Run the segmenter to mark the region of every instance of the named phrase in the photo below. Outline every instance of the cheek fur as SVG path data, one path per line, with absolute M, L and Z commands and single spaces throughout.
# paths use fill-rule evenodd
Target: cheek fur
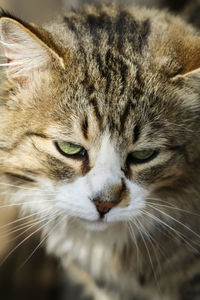
M 98 214 L 96 210 L 95 206 L 90 199 L 91 193 L 90 189 L 85 177 L 84 177 L 77 179 L 74 183 L 62 185 L 57 188 L 56 189 L 56 198 L 55 196 L 56 202 L 58 207 L 65 210 L 68 215 L 73 216 L 85 219 L 91 221 L 97 220 L 98 218 Z
M 73 184 L 67 184 L 60 186 L 56 188 L 56 196 L 55 198 L 57 207 L 58 207 L 66 211 L 66 213 L 70 216 L 76 217 L 90 221 L 96 221 L 99 219 L 99 215 L 97 211 L 95 206 L 91 200 L 94 196 L 87 179 L 87 177 L 77 179 Z M 130 196 L 130 200 L 129 204 L 125 207 L 115 207 L 110 210 L 105 216 L 105 221 L 109 223 L 120 221 L 126 221 L 135 217 L 139 215 L 141 211 L 145 206 L 145 197 L 147 196 L 148 192 L 136 184 L 133 183 L 128 180 L 125 180 L 126 185 Z
M 118 206 L 111 209 L 109 213 L 105 216 L 105 220 L 108 222 L 123 221 L 128 221 L 135 217 L 136 217 L 141 214 L 141 210 L 145 208 L 145 199 L 148 195 L 148 191 L 147 191 L 139 186 L 140 185 L 135 184 L 130 181 L 126 179 L 125 182 L 129 192 L 130 198 L 130 202 L 127 206 L 122 208 Z

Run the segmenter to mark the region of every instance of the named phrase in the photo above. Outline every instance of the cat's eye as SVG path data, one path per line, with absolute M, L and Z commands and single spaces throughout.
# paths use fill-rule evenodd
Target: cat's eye
M 55 143 L 56 147 L 61 154 L 68 156 L 81 156 L 85 155 L 86 151 L 82 146 L 68 142 L 60 141 L 58 141 Z
M 128 156 L 128 160 L 133 163 L 142 163 L 147 162 L 151 160 L 157 156 L 159 152 L 154 150 L 148 149 L 150 150 L 135 151 L 129 154 Z

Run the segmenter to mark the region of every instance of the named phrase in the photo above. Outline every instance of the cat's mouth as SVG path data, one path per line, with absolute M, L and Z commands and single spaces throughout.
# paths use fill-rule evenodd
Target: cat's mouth
M 108 222 L 101 218 L 99 218 L 99 219 L 95 221 L 91 221 L 80 218 L 81 225 L 83 225 L 87 230 L 92 231 L 102 231 L 108 228 L 108 227 L 111 223 Z

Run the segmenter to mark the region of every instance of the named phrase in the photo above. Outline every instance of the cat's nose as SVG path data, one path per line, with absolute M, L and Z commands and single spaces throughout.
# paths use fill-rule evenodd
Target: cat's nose
M 99 213 L 100 217 L 103 218 L 105 214 L 109 212 L 112 208 L 116 206 L 126 197 L 127 189 L 126 185 L 123 179 L 122 179 L 120 184 L 116 184 L 109 187 L 99 195 L 96 197 L 94 197 L 93 202 L 95 204 L 96 208 Z
M 96 207 L 98 212 L 99 212 L 100 217 L 103 218 L 105 214 L 109 212 L 111 208 L 112 208 L 118 204 L 120 202 L 116 201 L 108 202 L 101 201 L 97 199 L 94 199 L 93 202 L 94 203 Z

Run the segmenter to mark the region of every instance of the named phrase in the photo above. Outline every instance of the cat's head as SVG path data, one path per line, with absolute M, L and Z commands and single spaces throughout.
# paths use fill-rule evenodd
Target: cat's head
M 113 223 L 133 220 L 148 213 L 155 202 L 161 200 L 167 195 L 172 203 L 176 203 L 176 193 L 183 191 L 194 174 L 193 170 L 199 163 L 200 87 L 200 38 L 193 30 L 174 18 L 156 11 L 136 10 L 129 11 L 125 8 L 104 7 L 97 9 L 90 7 L 78 13 L 74 12 L 57 20 L 43 29 L 3 13 L 0 20 L 1 40 L 7 60 L 5 64 L 5 75 L 0 101 L 0 171 L 2 175 L 2 181 L 18 184 L 16 199 L 22 197 L 32 210 L 50 209 L 59 211 L 82 222 L 87 228 L 102 229 Z

